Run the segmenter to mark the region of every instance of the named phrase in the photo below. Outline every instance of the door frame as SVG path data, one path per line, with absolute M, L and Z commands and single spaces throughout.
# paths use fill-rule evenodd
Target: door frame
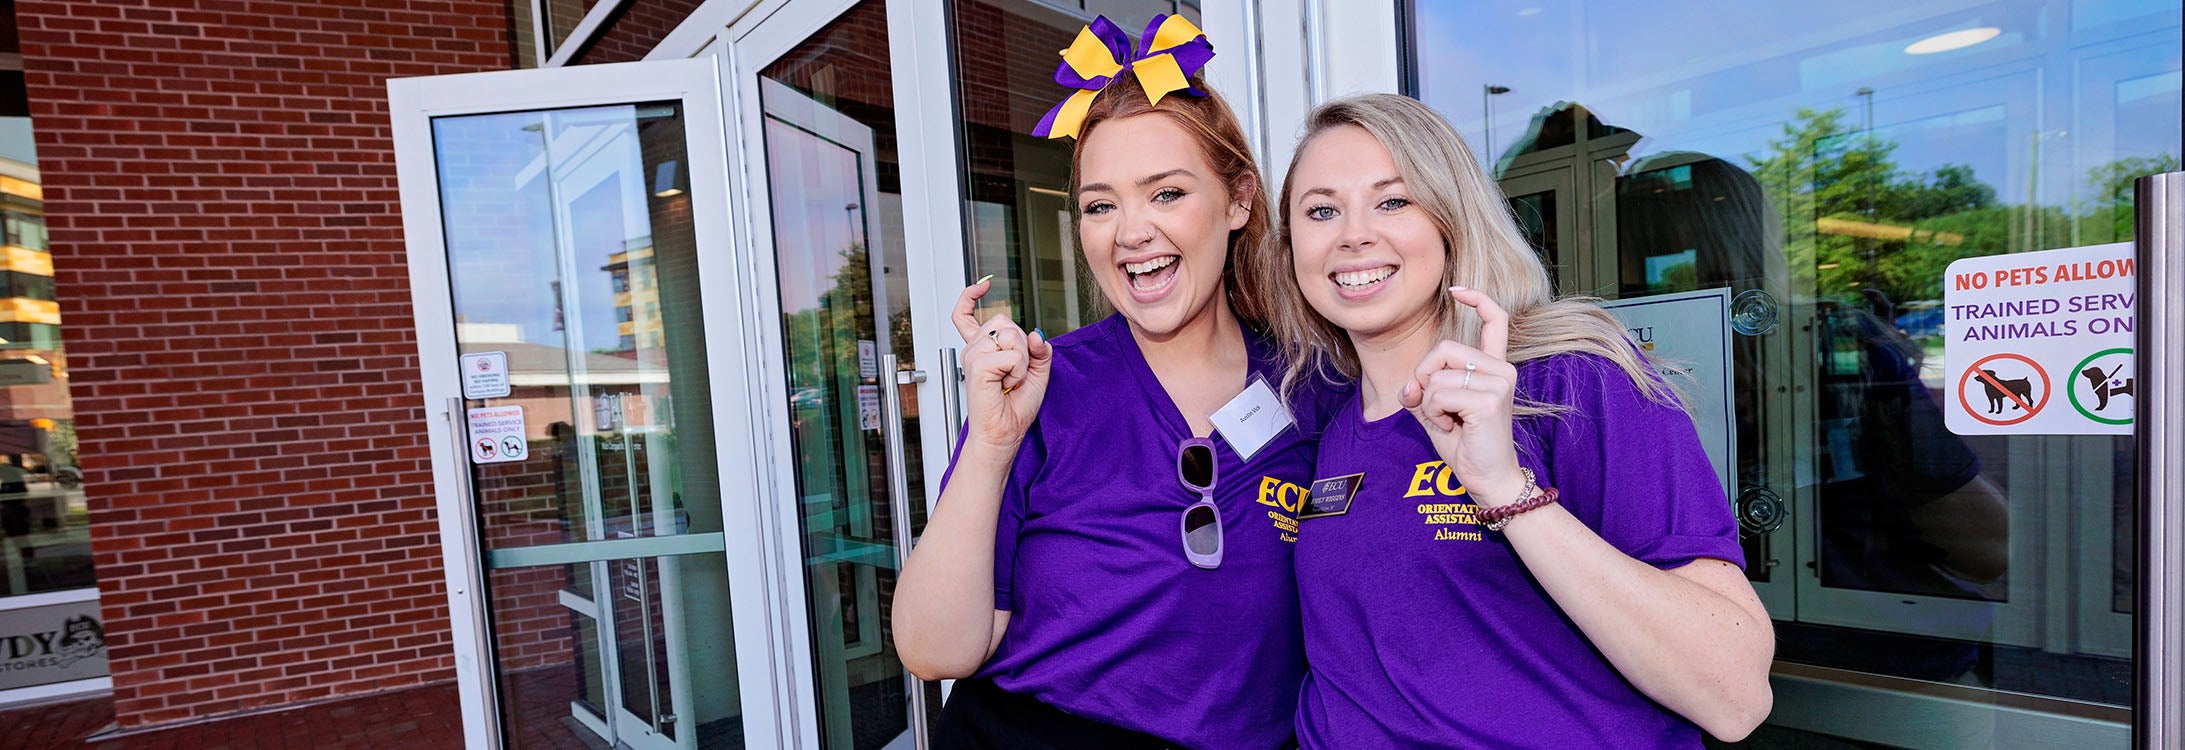
M 451 285 L 431 124 L 438 117 L 606 105 L 675 99 L 684 104 L 689 182 L 694 197 L 714 193 L 717 206 L 736 205 L 725 168 L 727 148 L 718 71 L 708 61 L 645 62 L 389 80 L 388 94 L 416 326 L 421 389 L 428 422 L 437 514 L 443 543 L 455 666 L 467 745 L 499 746 L 503 741 L 483 552 L 479 543 L 466 449 Z M 777 736 L 783 721 L 766 612 L 767 570 L 759 507 L 746 492 L 721 491 L 724 531 L 720 533 L 733 620 L 737 673 L 746 738 Z M 745 286 L 732 228 L 724 211 L 693 211 L 694 234 L 700 239 L 701 308 L 708 349 L 707 371 L 717 391 L 742 379 L 749 354 L 739 337 L 748 324 L 737 290 Z M 713 398 L 718 477 L 759 476 L 768 466 L 753 460 L 752 415 L 743 399 Z
M 716 66 L 721 82 L 731 145 L 726 156 L 734 200 L 727 218 L 735 223 L 746 292 L 738 301 L 749 325 L 737 332 L 761 375 L 752 379 L 748 371 L 732 382 L 743 384 L 747 404 L 758 404 L 751 427 L 755 475 L 770 478 L 758 488 L 768 561 L 772 672 L 782 678 L 775 687 L 783 721 L 774 739 L 779 747 L 820 747 L 817 683 L 812 664 L 811 619 L 802 563 L 801 530 L 794 474 L 773 469 L 790 463 L 785 364 L 781 358 L 781 314 L 767 178 L 759 71 L 856 6 L 859 0 L 792 0 L 755 3 L 730 11 L 714 0 L 665 40 L 652 56 L 666 60 L 689 48 L 687 40 L 706 40 L 688 55 Z M 916 370 L 937 374 L 916 385 L 919 402 L 944 417 L 920 419 L 926 506 L 929 510 L 950 460 L 960 416 L 953 365 L 962 341 L 946 318 L 966 265 L 961 249 L 963 237 L 946 15 L 914 10 L 911 3 L 897 1 L 887 5 L 892 87 L 896 101 L 945 102 L 946 106 L 897 107 L 895 121 L 903 191 L 904 247 Z M 868 233 L 878 237 L 877 216 L 867 213 Z M 732 13 L 735 19 L 724 30 L 715 24 Z

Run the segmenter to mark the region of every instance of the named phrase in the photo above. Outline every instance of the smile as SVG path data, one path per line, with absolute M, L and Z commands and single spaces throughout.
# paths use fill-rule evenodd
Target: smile
M 1363 289 L 1384 280 L 1394 274 L 1398 269 L 1394 266 L 1382 266 L 1377 268 L 1340 272 L 1329 275 L 1338 285 L 1350 289 Z
M 1144 260 L 1119 264 L 1127 277 L 1132 295 L 1141 302 L 1152 302 L 1171 287 L 1176 277 L 1177 262 L 1181 256 L 1165 255 Z

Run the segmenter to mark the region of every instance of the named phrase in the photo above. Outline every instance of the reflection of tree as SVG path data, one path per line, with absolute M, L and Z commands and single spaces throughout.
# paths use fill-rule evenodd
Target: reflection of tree
M 2134 183 L 2141 176 L 2180 170 L 2181 166 L 2178 156 L 2164 154 L 2151 157 L 2132 157 L 2109 162 L 2089 171 L 2088 182 L 2094 196 L 2083 212 L 2088 216 L 2088 229 L 2103 233 L 2094 242 L 2124 241 L 2134 236 Z
M 832 372 L 857 372 L 857 341 L 875 339 L 872 284 L 870 259 L 864 243 L 854 242 L 836 252 L 842 262 L 834 277 L 835 285 L 820 295 L 816 306 L 784 315 L 784 331 L 790 350 L 789 375 L 792 388 L 824 387 L 823 375 Z M 909 357 L 910 320 L 907 307 L 889 319 L 890 336 L 899 356 Z M 832 360 L 830 367 L 822 369 L 822 357 Z
M 2132 180 L 2144 174 L 2177 169 L 2178 159 L 2170 156 L 2121 159 L 2092 169 L 2088 176 L 2095 198 L 2071 210 L 2050 206 L 2012 206 L 1999 203 L 1996 188 L 1978 181 L 1968 165 L 1946 164 L 1924 174 L 1902 171 L 1893 159 L 1897 144 L 1885 137 L 1852 129 L 1842 109 L 1819 111 L 1801 108 L 1765 153 L 1745 157 L 1787 221 L 1785 251 L 1793 268 L 1815 268 L 1817 292 L 1826 297 L 1849 297 L 1866 288 L 1879 289 L 1894 301 L 1940 298 L 1942 274 L 1949 263 L 1961 258 L 2130 239 Z

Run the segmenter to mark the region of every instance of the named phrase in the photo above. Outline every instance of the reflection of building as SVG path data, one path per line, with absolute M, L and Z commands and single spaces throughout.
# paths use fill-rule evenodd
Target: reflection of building
M 37 166 L 0 157 L 0 243 L 4 243 L 5 281 L 0 286 L 0 338 L 5 338 L 4 348 L 58 349 L 59 336 L 59 310 L 55 295 L 52 264 L 47 245 L 42 193 Z
M 4 270 L 0 270 L 0 420 L 9 425 L 21 425 L 33 435 L 27 446 L 21 440 L 0 440 L 0 456 L 18 456 L 35 470 L 54 463 L 73 463 L 73 445 L 66 373 L 60 337 L 60 319 L 43 212 L 43 192 L 36 165 L 0 157 L 0 253 L 4 253 Z
M 659 302 L 658 280 L 654 270 L 652 241 L 649 236 L 626 241 L 626 250 L 610 256 L 609 263 L 601 269 L 611 273 L 614 293 L 614 303 L 619 337 L 616 351 L 623 353 L 660 348 L 663 344 Z

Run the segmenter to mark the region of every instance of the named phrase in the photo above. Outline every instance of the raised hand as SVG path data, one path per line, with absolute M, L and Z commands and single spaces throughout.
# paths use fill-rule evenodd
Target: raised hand
M 1028 334 L 1005 314 L 998 314 L 981 324 L 975 315 L 977 301 L 991 290 L 990 277 L 967 287 L 958 297 L 951 320 L 966 343 L 962 356 L 969 422 L 967 440 L 1013 455 L 1041 408 L 1051 371 L 1052 348 L 1038 331 Z
M 1515 452 L 1512 418 L 1516 369 L 1506 360 L 1509 335 L 1509 315 L 1500 305 L 1479 290 L 1453 286 L 1449 292 L 1456 302 L 1473 308 L 1483 320 L 1479 348 L 1448 340 L 1437 343 L 1415 368 L 1413 380 L 1406 384 L 1399 401 L 1423 424 L 1439 454 L 1465 486 L 1474 503 L 1483 508 L 1516 502 L 1524 484 Z

